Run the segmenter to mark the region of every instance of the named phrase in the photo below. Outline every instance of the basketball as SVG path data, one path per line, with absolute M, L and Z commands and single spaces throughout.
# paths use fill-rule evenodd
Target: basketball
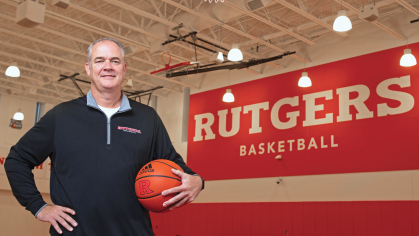
M 176 187 L 181 185 L 181 178 L 172 173 L 172 169 L 180 170 L 183 172 L 182 168 L 175 163 L 169 160 L 162 159 L 158 159 L 150 162 L 145 165 L 138 173 L 135 180 L 135 191 L 138 199 L 141 204 L 147 209 L 153 212 L 159 213 L 163 212 L 167 212 L 171 206 L 163 207 L 163 203 L 171 198 L 176 195 L 174 194 L 167 195 L 163 197 L 161 194 L 164 190 L 167 190 L 171 188 Z

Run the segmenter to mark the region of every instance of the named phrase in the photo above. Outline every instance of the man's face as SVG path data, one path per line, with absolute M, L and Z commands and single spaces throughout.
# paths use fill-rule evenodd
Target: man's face
M 92 83 L 92 89 L 96 89 L 98 91 L 103 91 L 115 89 L 120 90 L 122 82 L 126 72 L 126 64 L 123 63 L 122 53 L 118 45 L 111 41 L 101 41 L 93 46 L 91 54 L 91 69 L 87 62 L 85 66 L 87 74 L 91 77 Z

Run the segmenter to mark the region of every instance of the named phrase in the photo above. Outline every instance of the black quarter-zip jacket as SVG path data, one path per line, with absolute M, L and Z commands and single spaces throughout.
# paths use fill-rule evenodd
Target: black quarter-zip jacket
M 22 137 L 16 145 L 12 147 L 5 163 L 5 168 L 13 193 L 19 202 L 35 215 L 45 203 L 35 185 L 31 170 L 45 161 L 48 156 L 51 160 L 51 173 L 50 188 L 51 198 L 54 204 L 70 208 L 76 210 L 76 215 L 72 216 L 78 224 L 71 233 L 60 225 L 64 235 L 85 236 L 149 236 L 153 235 L 149 213 L 138 201 L 135 193 L 134 182 L 138 171 L 148 162 L 155 159 L 168 159 L 174 161 L 188 174 L 196 174 L 188 168 L 181 157 L 173 147 L 163 123 L 153 108 L 128 99 L 123 95 L 121 106 L 118 112 L 109 119 L 99 108 L 90 92 L 88 95 L 56 106 L 44 115 L 39 122 Z M 59 235 L 51 225 L 50 231 L 51 235 Z

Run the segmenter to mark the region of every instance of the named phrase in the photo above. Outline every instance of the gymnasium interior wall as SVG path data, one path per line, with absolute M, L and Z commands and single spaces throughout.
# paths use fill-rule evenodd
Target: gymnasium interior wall
M 170 214 L 152 214 L 156 235 L 419 235 L 419 170 L 405 170 L 401 171 L 390 171 L 282 177 L 281 182 L 277 184 L 279 176 L 268 178 L 238 179 L 207 181 L 206 186 L 194 203 Z M 313 61 L 305 64 L 306 70 L 310 74 L 310 67 L 407 45 L 405 41 L 400 40 L 381 29 L 365 22 L 348 33 L 350 35 L 344 38 L 331 32 L 327 37 L 317 40 L 315 46 L 308 46 L 300 43 L 288 48 L 289 51 L 295 51 Z M 182 127 L 181 123 L 183 107 L 182 95 L 171 94 L 166 98 L 158 98 L 158 111 L 168 131 L 176 150 L 187 160 L 187 142 L 181 142 Z M 302 71 L 304 64 L 288 57 L 278 61 L 287 68 L 279 70 L 265 65 L 253 68 L 264 72 L 260 76 L 243 71 L 232 70 L 230 76 L 230 85 L 242 83 L 292 71 Z M 227 88 L 229 72 L 225 71 L 207 73 L 197 82 L 190 79 L 191 84 L 199 85 L 201 89 L 190 89 L 192 94 L 220 88 Z M 382 22 L 400 34 L 404 35 L 401 13 Z M 419 39 L 419 27 L 414 24 L 407 24 L 408 43 L 417 43 Z M 407 19 L 415 19 L 414 15 L 406 12 Z M 247 96 L 258 96 L 256 92 Z M 258 162 L 256 156 L 254 162 L 256 167 Z M 211 150 L 202 150 L 202 152 L 211 152 Z M 236 168 L 240 168 L 239 162 Z M 276 55 L 272 52 L 270 56 Z
M 0 100 L 0 186 L 0 236 L 42 236 L 49 235 L 49 225 L 39 221 L 29 212 L 24 209 L 17 201 L 13 195 L 5 174 L 4 165 L 4 159 L 8 154 L 10 149 L 35 123 L 37 101 L 11 95 L 5 93 L 1 93 Z M 44 198 L 47 203 L 52 203 L 49 194 L 49 170 L 48 165 L 49 161 L 46 161 L 43 165 L 34 171 L 35 179 L 37 185 Z M 20 107 L 25 117 L 22 123 L 22 130 L 9 128 L 10 120 Z M 44 114 L 55 105 L 45 103 Z
M 206 186 L 194 203 L 168 214 L 152 214 L 154 231 L 158 235 L 339 235 L 419 235 L 418 223 L 419 219 L 419 170 L 414 170 L 286 177 L 277 185 L 277 177 L 207 181 Z M 364 23 L 348 33 L 348 37 L 344 38 L 332 32 L 327 36 L 316 41 L 316 45 L 310 46 L 298 43 L 288 49 L 308 58 L 314 62 L 305 64 L 306 69 L 310 74 L 310 67 L 405 45 L 405 42 L 368 23 Z M 11 192 L 1 161 L 0 174 L 0 236 L 48 236 L 49 225 L 38 221 L 16 201 Z M 7 156 L 10 148 L 34 123 L 35 117 L 36 101 L 12 96 L 2 93 L 0 97 L 0 158 Z M 166 98 L 158 97 L 157 110 L 163 121 L 177 151 L 187 160 L 187 142 L 182 142 L 183 94 L 170 93 Z M 304 63 L 288 58 L 284 58 L 278 62 L 286 68 L 280 70 L 264 65 L 254 68 L 263 72 L 260 76 L 243 71 L 232 70 L 230 76 L 230 84 L 236 84 L 297 70 L 302 70 Z M 187 83 L 199 86 L 200 90 L 190 89 L 192 94 L 228 86 L 227 71 L 206 73 L 202 79 L 186 78 Z M 36 171 L 36 182 L 46 201 L 50 202 L 49 196 L 48 163 Z M 8 127 L 9 121 L 20 105 L 25 114 L 25 119 L 22 130 L 15 130 Z M 401 13 L 381 22 L 404 36 Z M 419 43 L 419 28 L 416 24 L 408 24 L 408 35 L 409 43 Z M 411 20 L 416 17 L 406 11 L 407 19 Z M 52 104 L 46 104 L 45 112 L 52 108 Z M 274 56 L 276 52 L 269 52 L 266 56 Z M 411 52 L 419 59 L 419 52 Z

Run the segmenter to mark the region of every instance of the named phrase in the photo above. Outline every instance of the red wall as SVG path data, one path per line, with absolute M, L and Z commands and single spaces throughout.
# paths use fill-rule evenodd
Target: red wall
M 289 235 L 300 236 L 333 236 L 346 235 L 355 236 L 359 235 L 372 236 L 406 236 L 419 235 L 419 201 L 356 201 L 352 202 L 280 202 L 258 203 L 196 203 L 187 205 L 170 213 L 151 214 L 155 235 L 178 236 L 245 236 L 286 235 L 287 230 Z
M 394 48 L 307 68 L 313 87 L 301 88 L 297 86 L 302 70 L 289 72 L 230 86 L 236 100 L 230 104 L 221 101 L 226 88 L 220 88 L 191 95 L 190 101 L 187 155 L 188 166 L 198 173 L 206 180 L 245 179 L 252 178 L 368 172 L 419 169 L 419 149 L 416 148 L 419 130 L 419 105 L 419 65 L 407 68 L 399 66 L 399 62 L 405 46 Z M 409 107 L 409 109 L 384 115 L 383 106 L 393 109 L 401 107 Z M 246 107 L 262 103 L 267 108 L 245 113 Z M 294 97 L 294 105 L 286 104 L 275 110 L 274 106 Z M 358 99 L 362 102 L 364 109 L 348 104 Z M 294 120 L 288 128 L 273 122 L 279 119 L 283 124 Z M 408 46 L 415 52 L 419 52 L 419 42 Z M 224 133 L 233 130 L 233 119 L 238 128 L 228 135 Z M 287 115 L 297 112 L 299 116 L 292 119 Z M 254 127 L 260 128 L 258 132 L 249 131 Z M 296 148 L 299 141 L 303 142 L 302 148 Z M 398 96 L 411 99 L 398 100 Z M 275 159 L 276 155 L 281 155 L 281 160 Z M 317 97 L 314 102 L 308 97 Z M 207 128 L 201 128 L 207 123 Z M 270 142 L 273 148 L 268 148 Z M 313 141 L 314 146 L 308 145 Z M 280 141 L 284 146 L 280 148 Z M 395 94 L 389 96 L 383 94 Z

